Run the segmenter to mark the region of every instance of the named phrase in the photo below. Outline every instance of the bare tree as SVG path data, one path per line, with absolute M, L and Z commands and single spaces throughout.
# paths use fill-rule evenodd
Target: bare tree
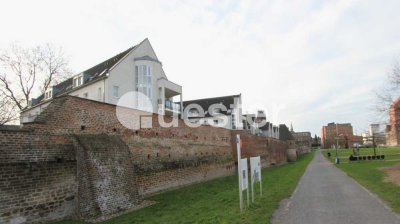
M 68 65 L 68 61 L 61 47 L 55 47 L 54 45 L 46 44 L 42 49 L 42 58 L 44 65 L 44 79 L 41 88 L 42 94 L 52 85 L 57 84 L 71 75 L 72 73 Z
M 16 105 L 12 103 L 10 99 L 4 95 L 0 93 L 0 126 L 5 124 L 8 123 L 13 122 L 17 120 L 19 115 L 18 112 L 18 110 L 16 110 Z
M 383 87 L 376 91 L 375 90 L 376 100 L 375 108 L 381 118 L 386 120 L 388 114 L 388 110 L 391 105 L 395 99 L 396 100 L 400 95 L 400 62 L 398 59 L 393 65 L 388 73 L 386 82 L 385 83 Z
M 64 53 L 60 47 L 56 47 L 50 44 L 46 44 L 42 46 L 38 46 L 30 48 L 24 48 L 16 44 L 12 44 L 9 49 L 3 50 L 0 54 L 0 92 L 10 108 L 16 107 L 19 111 L 23 110 L 27 105 L 32 96 L 45 92 L 48 88 L 57 83 L 71 74 L 70 70 L 68 66 L 68 61 Z M 0 110 L 8 111 L 1 106 Z

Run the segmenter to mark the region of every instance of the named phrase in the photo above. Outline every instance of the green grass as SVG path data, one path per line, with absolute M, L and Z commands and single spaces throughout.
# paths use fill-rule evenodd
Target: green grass
M 386 175 L 386 173 L 380 168 L 392 166 L 400 162 L 400 148 L 377 148 L 377 154 L 383 154 L 386 156 L 385 160 L 357 161 L 348 162 L 348 156 L 352 154 L 352 150 L 339 150 L 339 155 L 342 159 L 341 163 L 336 166 L 345 172 L 351 177 L 368 189 L 376 194 L 390 205 L 395 212 L 400 213 L 400 186 L 394 184 L 389 182 L 383 182 Z M 360 149 L 360 155 L 373 155 L 373 149 Z M 322 153 L 327 157 L 327 151 L 331 152 L 331 161 L 334 162 L 335 150 L 326 150 Z
M 124 224 L 133 223 L 269 223 L 273 213 L 278 207 L 281 200 L 290 196 L 294 190 L 305 169 L 313 157 L 314 153 L 310 153 L 300 157 L 296 163 L 262 169 L 263 195 L 261 199 L 258 191 L 255 192 L 257 197 L 254 203 L 251 203 L 249 208 L 247 208 L 246 201 L 246 192 L 244 191 L 244 198 L 245 210 L 241 213 L 239 207 L 239 203 L 238 180 L 236 176 L 221 178 L 207 182 L 194 185 L 154 196 L 148 199 L 158 202 L 155 205 L 105 221 L 104 223 L 120 223 Z M 63 221 L 57 223 L 70 224 L 83 223 L 76 221 Z
M 389 161 L 393 160 L 400 161 L 400 148 L 376 148 L 376 151 L 377 155 L 385 155 L 385 161 Z M 348 162 L 348 158 L 352 153 L 353 155 L 353 150 L 351 149 L 338 149 L 338 154 L 340 158 L 343 162 Z M 373 148 L 360 148 L 359 153 L 361 156 L 374 155 L 374 151 Z M 332 153 L 331 154 L 331 160 L 334 161 L 335 157 L 335 153 L 336 153 L 334 149 L 327 149 L 329 150 L 324 150 L 323 153 L 326 157 L 328 152 Z

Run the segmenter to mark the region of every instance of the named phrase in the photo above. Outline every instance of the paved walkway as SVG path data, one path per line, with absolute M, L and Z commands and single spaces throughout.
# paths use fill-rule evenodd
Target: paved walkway
M 368 192 L 356 182 L 325 159 L 320 151 L 317 151 L 314 158 L 307 168 L 296 189 L 292 197 L 281 202 L 281 207 L 275 212 L 272 224 L 354 224 L 400 224 L 400 217 L 393 212 L 381 202 L 381 200 Z

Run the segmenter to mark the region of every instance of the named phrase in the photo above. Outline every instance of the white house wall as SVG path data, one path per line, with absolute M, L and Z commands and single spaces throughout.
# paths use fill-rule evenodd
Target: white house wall
M 82 97 L 80 98 L 84 98 L 84 94 L 87 93 L 88 93 L 88 95 L 87 99 L 103 102 L 107 102 L 108 101 L 104 101 L 105 90 L 107 89 L 107 79 L 102 79 L 104 80 L 100 80 L 94 83 L 92 83 L 84 87 L 77 89 L 76 90 L 69 93 L 68 95 Z M 99 96 L 98 91 L 100 87 L 101 89 L 101 98 L 99 98 Z
M 20 117 L 20 123 L 22 124 L 28 122 L 32 122 L 36 117 L 38 115 L 51 103 L 51 101 L 47 101 L 49 102 L 46 102 L 37 106 L 27 110 L 23 112 L 21 112 Z
M 106 95 L 106 99 L 109 103 L 113 104 L 117 104 L 119 98 L 115 98 L 112 94 L 112 90 L 113 86 L 119 86 L 119 97 L 128 92 L 136 90 L 135 75 L 135 65 L 147 65 L 151 66 L 152 78 L 152 100 L 154 112 L 158 109 L 158 104 L 159 92 L 157 84 L 157 79 L 164 77 L 166 78 L 161 64 L 157 62 L 147 60 L 143 60 L 135 61 L 135 58 L 139 58 L 145 56 L 149 56 L 157 60 L 157 58 L 148 40 L 146 40 L 141 44 L 129 54 L 114 67 L 109 73 L 107 91 Z

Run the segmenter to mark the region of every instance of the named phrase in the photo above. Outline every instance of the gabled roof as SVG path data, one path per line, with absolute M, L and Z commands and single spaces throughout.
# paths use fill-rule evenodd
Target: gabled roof
M 196 104 L 200 105 L 203 109 L 205 113 L 205 117 L 211 117 L 211 116 L 208 112 L 209 106 L 215 104 L 220 104 L 224 105 L 227 109 L 227 111 L 222 111 L 219 113 L 224 114 L 231 114 L 231 104 L 232 106 L 235 102 L 235 98 L 242 96 L 240 94 L 238 95 L 234 95 L 219 97 L 209 98 L 186 101 L 181 102 L 183 103 L 184 108 L 189 105 L 192 104 Z
M 122 52 L 96 65 L 76 75 L 84 74 L 83 86 L 89 84 L 106 77 L 106 75 L 110 69 L 114 67 L 114 66 L 134 49 L 142 43 L 143 41 L 137 45 L 133 46 Z M 73 77 L 72 77 L 54 86 L 53 97 L 61 95 L 68 92 L 73 89 Z M 44 93 L 34 100 L 36 102 L 31 105 L 33 106 L 42 102 L 44 98 Z

